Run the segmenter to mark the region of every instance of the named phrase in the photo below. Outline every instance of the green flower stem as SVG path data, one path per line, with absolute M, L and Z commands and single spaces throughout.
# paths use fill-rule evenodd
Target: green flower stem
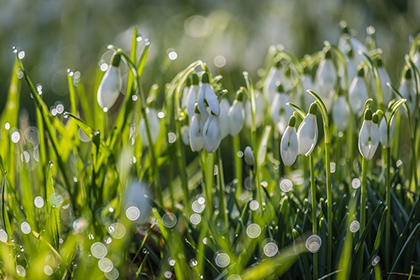
M 312 228 L 313 234 L 317 234 L 317 210 L 316 189 L 315 181 L 314 168 L 314 161 L 312 153 L 309 156 L 310 171 L 311 183 L 311 194 L 312 216 Z M 313 256 L 313 276 L 314 280 L 318 279 L 318 253 L 314 253 Z
M 391 223 L 391 219 L 390 215 L 391 211 L 391 180 L 390 175 L 391 155 L 391 151 L 390 147 L 387 147 L 386 150 L 386 195 L 385 202 L 388 208 L 388 210 L 386 218 L 385 249 L 385 255 L 387 256 L 385 260 L 385 267 L 388 272 L 390 268 L 390 239 Z M 389 128 L 388 126 L 387 137 L 389 140 Z
M 363 156 L 362 159 L 362 179 L 361 186 L 360 207 L 360 223 L 359 236 L 361 237 L 364 231 L 366 222 L 366 193 L 367 185 L 366 187 L 367 181 L 366 183 L 367 171 L 367 161 Z M 363 264 L 364 252 L 364 248 L 363 244 L 360 248 L 359 268 L 358 270 L 359 276 L 360 280 L 363 274 Z
M 226 208 L 225 191 L 224 176 L 223 171 L 222 156 L 220 147 L 217 151 L 217 155 L 216 156 L 217 160 L 218 176 L 219 198 L 219 214 L 222 219 L 224 226 L 222 227 L 226 230 L 228 226 L 227 221 L 228 221 L 227 216 Z
M 240 138 L 238 134 L 237 136 L 233 137 L 233 154 L 235 165 L 235 173 L 237 181 L 236 195 L 237 199 L 239 199 L 242 191 L 242 164 L 242 158 L 238 156 L 238 152 L 240 152 Z

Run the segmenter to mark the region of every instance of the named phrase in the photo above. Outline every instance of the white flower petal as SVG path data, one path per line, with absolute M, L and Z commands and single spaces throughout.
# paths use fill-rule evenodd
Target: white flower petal
M 385 118 L 382 118 L 382 119 L 379 126 L 380 141 L 381 143 L 384 147 L 388 147 L 389 146 L 387 140 L 387 126 Z M 391 126 L 389 140 L 392 141 L 394 134 L 395 130 L 395 126 L 394 117 L 391 121 Z
M 253 152 L 250 146 L 245 147 L 244 156 L 245 161 L 248 166 L 254 166 L 255 162 L 255 157 Z
M 210 85 L 211 84 L 206 83 L 203 83 L 202 88 L 203 86 L 204 96 L 204 97 L 208 104 L 211 111 L 217 116 L 220 114 L 220 107 L 219 102 L 216 95 Z
M 358 115 L 362 115 L 364 106 L 365 103 L 368 98 L 367 87 L 365 81 L 363 77 L 356 76 L 353 80 L 350 86 L 349 91 L 349 101 L 353 112 Z
M 118 67 L 111 66 L 108 70 L 104 75 L 98 89 L 97 96 L 97 100 L 99 105 L 102 109 L 107 108 L 111 108 L 115 103 L 119 96 L 121 88 L 121 76 L 120 71 Z
M 209 114 L 207 111 L 204 99 L 205 99 L 205 88 L 210 85 L 206 83 L 205 83 L 200 86 L 200 87 L 197 98 L 198 108 L 199 111 L 201 115 L 206 121 L 209 116 Z
M 203 121 L 202 116 L 198 114 L 194 114 L 192 118 L 191 118 L 189 134 L 190 142 L 190 146 L 192 151 L 197 152 L 201 151 L 203 147 L 203 139 L 202 135 Z
M 187 113 L 190 118 L 194 115 L 195 109 L 195 104 L 197 100 L 197 96 L 200 88 L 198 85 L 192 85 L 189 90 L 187 98 Z
M 283 135 L 281 140 L 280 147 L 281 156 L 283 163 L 287 166 L 291 166 L 295 161 L 297 157 L 298 153 L 298 140 L 296 131 L 295 127 L 292 127 L 288 126 L 285 131 Z
M 362 127 L 359 134 L 359 144 L 358 142 L 359 151 L 364 158 L 368 160 L 372 159 L 379 145 L 379 129 L 377 125 L 375 124 L 370 120 L 365 120 L 362 125 Z
M 333 120 L 336 127 L 339 131 L 345 131 L 347 128 L 349 122 L 350 114 L 350 109 L 344 96 L 339 96 L 334 104 L 332 114 Z
M 231 135 L 234 136 L 238 135 L 239 133 L 242 129 L 244 125 L 244 120 L 245 122 L 244 115 L 243 103 L 244 102 L 235 100 L 229 110 L 228 117 L 229 126 L 229 130 Z
M 222 139 L 223 139 L 228 135 L 230 130 L 229 127 L 228 114 L 230 107 L 229 101 L 225 98 L 224 97 L 221 101 L 220 106 L 220 111 L 219 120 L 223 120 L 221 121 L 219 121 L 220 126 L 222 135 Z
M 149 127 L 151 135 L 152 143 L 156 143 L 158 137 L 160 132 L 160 120 L 157 113 L 155 109 L 149 109 L 149 107 L 146 111 L 149 123 Z M 142 142 L 144 146 L 148 146 L 149 145 L 149 141 L 148 141 L 146 128 L 144 118 L 140 119 L 140 124 L 139 131 Z
M 316 116 L 312 114 L 308 114 L 300 125 L 297 132 L 298 144 L 298 148 L 299 154 L 301 154 L 307 156 L 312 152 L 316 145 L 318 136 L 318 129 L 316 120 Z
M 209 153 L 213 153 L 216 151 L 220 144 L 222 138 L 221 137 L 221 132 L 218 117 L 214 115 L 210 115 L 206 122 L 204 126 L 203 133 L 203 137 L 204 145 L 206 149 Z

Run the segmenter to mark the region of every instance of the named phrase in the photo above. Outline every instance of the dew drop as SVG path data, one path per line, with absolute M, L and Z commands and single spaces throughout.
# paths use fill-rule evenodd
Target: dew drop
M 310 235 L 306 241 L 305 245 L 308 250 L 312 253 L 315 253 L 320 249 L 322 242 L 321 238 L 317 235 Z
M 278 247 L 276 243 L 274 241 L 270 240 L 267 240 L 264 242 L 265 244 L 263 248 L 264 253 L 267 257 L 271 257 L 275 256 L 278 252 Z
M 42 208 L 44 205 L 44 201 L 42 197 L 41 196 L 37 196 L 34 200 L 34 203 L 37 208 Z
M 13 53 L 17 53 L 18 50 L 17 50 L 16 46 L 13 46 L 12 49 Z
M 335 173 L 336 169 L 336 163 L 334 162 L 330 162 L 330 173 Z
M 138 97 L 135 93 L 133 96 L 132 94 L 132 99 L 133 101 L 137 101 L 138 99 Z
M 189 263 L 191 267 L 194 267 L 198 265 L 198 261 L 197 260 L 193 258 L 193 259 L 190 260 Z
M 29 234 L 31 231 L 31 227 L 28 222 L 23 222 L 21 225 L 21 231 L 25 234 Z
M 16 268 L 16 272 L 19 276 L 24 277 L 26 276 L 26 269 L 21 265 L 17 265 Z
M 201 213 L 203 212 L 205 208 L 205 204 L 200 204 L 199 198 L 198 200 L 195 200 L 192 204 L 192 208 L 195 213 Z
M 57 105 L 56 108 L 58 114 L 62 114 L 64 111 L 64 105 L 60 103 L 60 104 Z
M 282 179 L 280 182 L 280 188 L 282 191 L 287 193 L 288 192 L 292 190 L 293 186 L 293 184 L 291 180 L 287 179 Z
M 126 230 L 125 226 L 121 223 L 119 222 L 118 222 L 111 224 L 108 228 L 108 232 L 112 237 L 116 239 L 120 239 L 126 234 Z
M 246 232 L 249 238 L 257 238 L 261 233 L 261 228 L 258 224 L 252 223 L 247 227 Z
M 164 276 L 165 278 L 170 279 L 172 276 L 172 272 L 168 271 L 165 271 Z
M 17 131 L 16 131 L 12 133 L 11 138 L 12 142 L 14 143 L 18 143 L 20 139 L 20 133 Z
M 351 184 L 354 189 L 358 189 L 359 188 L 361 184 L 360 179 L 356 178 L 354 178 L 351 183 Z
M 170 60 L 176 60 L 178 56 L 176 52 L 172 49 L 169 49 L 168 52 L 168 56 Z
M 6 122 L 4 127 L 5 127 L 6 130 L 9 130 L 10 128 L 10 124 L 7 122 Z
M 54 272 L 51 266 L 47 265 L 45 265 L 44 268 L 44 273 L 49 276 L 51 276 L 53 273 Z
M 106 107 L 104 107 L 103 110 L 103 112 L 106 112 L 104 113 L 108 112 L 108 108 Z
M 359 231 L 360 227 L 360 223 L 357 221 L 355 220 L 351 222 L 349 226 L 349 230 L 353 233 L 357 233 L 355 232 Z
M 105 272 L 105 277 L 110 280 L 114 280 L 118 279 L 119 275 L 119 272 L 114 266 L 111 271 L 107 272 Z
M 91 253 L 95 258 L 100 259 L 104 258 L 108 252 L 106 247 L 103 243 L 99 242 L 95 242 L 91 247 Z
M 396 167 L 399 167 L 403 164 L 402 160 L 399 159 L 396 163 Z
M 0 229 L 0 241 L 3 242 L 7 242 L 8 240 L 8 236 L 7 232 L 3 229 Z
M 112 261 L 110 259 L 106 258 L 103 258 L 99 260 L 98 265 L 101 271 L 105 272 L 111 272 L 114 267 Z
M 242 151 L 238 151 L 237 154 L 238 157 L 241 158 L 245 155 L 244 154 Z
M 199 214 L 195 213 L 190 216 L 190 220 L 193 225 L 198 225 L 201 221 L 201 216 Z
M 169 132 L 168 135 L 168 141 L 169 143 L 173 143 L 176 141 L 176 137 L 177 138 L 175 133 L 171 132 Z
M 377 254 L 372 260 L 371 262 L 372 266 L 376 266 L 380 261 L 380 258 Z
M 170 213 L 167 213 L 163 215 L 162 219 L 162 223 L 163 223 L 165 227 L 169 228 L 173 228 L 176 224 L 177 222 L 177 218 L 174 214 Z
M 230 262 L 230 258 L 228 254 L 223 252 L 217 252 L 215 256 L 215 262 L 217 266 L 223 268 L 228 266 Z
M 161 110 L 158 114 L 158 118 L 162 119 L 162 117 L 163 119 L 165 115 Z
M 259 209 L 259 205 L 260 206 L 258 201 L 256 200 L 252 200 L 249 205 L 249 206 L 252 211 L 256 211 Z
M 174 266 L 176 262 L 175 261 L 174 259 L 170 258 L 168 261 L 168 262 L 170 266 Z
M 132 221 L 136 221 L 140 216 L 141 214 L 139 208 L 138 208 L 135 206 L 131 206 L 127 208 L 126 213 L 127 218 Z

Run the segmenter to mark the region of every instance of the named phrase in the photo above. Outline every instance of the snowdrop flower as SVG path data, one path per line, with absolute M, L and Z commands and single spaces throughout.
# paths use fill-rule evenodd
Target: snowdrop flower
M 413 62 L 417 68 L 420 72 L 420 45 L 419 47 L 418 45 L 417 50 L 412 59 L 413 61 Z
M 209 112 L 207 111 L 205 102 L 207 102 L 208 106 L 213 114 L 217 116 L 220 114 L 220 106 L 216 95 L 211 86 L 209 82 L 209 76 L 207 72 L 204 72 L 202 76 L 202 83 L 199 90 L 197 100 L 198 104 L 198 108 L 201 114 L 206 120 L 209 116 Z
M 229 131 L 231 135 L 233 137 L 239 134 L 239 133 L 242 129 L 244 125 L 245 118 L 244 114 L 245 115 L 243 107 L 243 93 L 240 89 L 237 93 L 236 99 L 234 101 L 228 112 Z
M 315 87 L 326 106 L 328 111 L 330 110 L 332 103 L 335 90 L 334 90 L 337 80 L 337 75 L 334 64 L 332 59 L 332 55 L 331 50 L 328 49 L 325 53 L 325 57 L 321 62 L 317 70 L 315 78 Z
M 333 120 L 336 127 L 338 131 L 345 131 L 347 128 L 349 122 L 350 116 L 350 108 L 345 97 L 344 96 L 340 94 L 334 104 L 332 114 Z
M 230 105 L 228 100 L 225 98 L 223 98 L 220 103 L 220 112 L 219 119 L 222 120 L 227 120 L 229 119 L 228 114 L 230 109 Z M 221 121 L 219 122 L 220 126 L 222 135 L 222 139 L 223 139 L 229 134 L 230 130 L 229 125 L 229 121 Z
M 351 34 L 352 33 L 346 22 L 342 21 L 341 23 L 340 21 L 340 26 L 342 33 L 342 34 L 339 39 L 338 46 L 339 50 L 343 53 L 345 54 L 349 48 L 353 49 L 355 51 L 356 57 L 355 57 L 357 66 L 360 63 L 365 60 L 365 57 L 361 54 L 359 52 L 365 53 L 369 53 L 368 48 Z
M 106 111 L 113 106 L 119 97 L 122 83 L 121 79 L 121 75 L 119 67 L 121 57 L 119 53 L 114 53 L 111 60 L 111 65 L 106 72 L 103 77 L 98 89 L 97 96 L 97 100 L 99 105 L 102 109 Z
M 191 75 L 187 77 L 186 81 L 186 85 L 183 90 L 181 102 L 181 106 L 182 110 L 186 111 L 187 107 L 187 104 L 188 96 L 191 86 Z
M 399 92 L 400 92 L 403 98 L 407 100 L 406 103 L 412 118 L 415 114 L 415 113 L 417 106 L 417 97 L 415 87 L 415 85 L 411 76 L 411 70 L 406 68 L 404 78 L 402 79 L 401 84 L 399 88 Z M 405 110 L 404 109 L 402 113 L 406 118 L 407 114 Z
M 277 91 L 277 82 L 280 81 L 281 73 L 280 66 L 281 68 L 281 62 L 277 61 L 274 66 L 271 67 L 267 76 L 264 83 L 263 89 L 263 93 L 266 100 L 268 104 L 271 104 Z
M 372 121 L 372 111 L 368 108 L 365 113 L 364 120 L 359 135 L 358 147 L 361 154 L 366 160 L 371 160 L 373 157 L 378 147 L 380 138 L 378 125 Z
M 264 98 L 262 94 L 258 92 L 256 92 L 256 108 L 255 123 L 255 127 L 258 128 L 263 123 L 265 116 L 265 102 Z M 245 104 L 245 123 L 248 128 L 252 127 L 251 126 L 251 103 L 248 99 Z
M 194 115 L 195 111 L 195 105 L 197 100 L 197 96 L 200 88 L 199 84 L 199 80 L 197 75 L 196 73 L 192 73 L 190 79 L 191 77 L 191 86 L 188 93 L 186 103 L 187 113 L 190 119 Z
M 318 136 L 318 130 L 316 118 L 317 107 L 316 103 L 312 103 L 309 109 L 309 113 L 307 114 L 305 118 L 300 125 L 297 132 L 298 146 L 298 153 L 306 156 L 310 155 L 314 148 L 317 142 Z
M 244 151 L 244 158 L 247 165 L 252 168 L 255 164 L 255 159 L 254 154 L 250 146 L 247 146 Z
M 380 123 L 379 128 L 379 132 L 380 140 L 381 144 L 385 147 L 389 147 L 389 144 L 391 144 L 387 142 L 387 132 L 388 128 L 387 126 L 386 119 L 383 117 Z M 395 131 L 395 125 L 394 118 L 392 118 L 391 123 L 390 133 L 389 138 L 390 142 L 391 142 L 393 138 Z
M 386 70 L 383 65 L 383 62 L 381 58 L 378 58 L 376 61 L 377 68 L 380 80 L 380 84 L 382 95 L 383 100 L 383 104 L 386 108 L 388 104 L 392 99 L 392 91 L 387 85 L 387 83 L 391 83 L 391 81 L 387 71 Z
M 364 77 L 364 68 L 360 67 L 357 75 L 353 80 L 350 86 L 349 91 L 349 102 L 351 107 L 354 114 L 361 115 L 363 111 L 364 104 L 365 102 L 368 98 L 367 86 Z
M 297 157 L 298 153 L 298 142 L 297 133 L 295 127 L 296 123 L 296 119 L 293 115 L 289 120 L 289 124 L 284 133 L 281 140 L 280 147 L 281 156 L 283 163 L 287 166 L 291 166 L 295 161 Z
M 200 113 L 199 112 L 197 106 L 196 107 L 195 113 L 191 119 L 189 133 L 189 141 L 191 149 L 193 152 L 197 152 L 201 151 L 204 145 L 203 140 L 203 136 L 204 120 Z
M 190 144 L 189 133 L 189 127 L 187 125 L 183 125 L 181 128 L 181 134 L 182 140 L 185 145 L 189 145 Z
M 213 153 L 216 151 L 219 146 L 222 139 L 221 136 L 221 131 L 219 122 L 219 118 L 215 115 L 211 114 L 205 123 L 203 130 L 203 137 L 204 145 L 208 153 Z
M 315 98 L 310 94 L 306 94 L 306 91 L 314 88 L 314 85 L 312 77 L 310 71 L 306 65 L 304 68 L 304 74 L 302 77 L 302 81 L 303 93 L 302 91 L 303 96 L 304 106 L 302 106 L 306 108 L 309 107 L 311 103 L 315 101 Z
M 151 108 L 146 108 L 146 112 L 149 124 L 149 127 L 153 144 L 156 143 L 158 137 L 160 132 L 161 121 L 159 118 L 157 113 L 155 109 Z M 145 126 L 144 116 L 140 121 L 139 131 L 142 142 L 144 146 L 149 146 L 149 142 L 147 137 L 146 124 Z
M 357 63 L 355 59 L 354 58 L 353 51 L 351 48 L 347 53 L 347 76 L 345 80 L 344 77 L 344 69 L 342 66 L 340 69 L 340 74 L 339 76 L 341 77 L 340 81 L 340 85 L 342 89 L 348 89 L 355 76 L 356 76 L 358 72 L 357 67 Z
M 292 115 L 294 110 L 289 106 L 286 104 L 290 102 L 288 95 L 284 92 L 281 82 L 278 86 L 277 92 L 273 100 L 273 103 L 270 111 L 273 123 L 275 124 L 280 134 L 283 134 L 287 126 L 287 123 L 289 119 Z

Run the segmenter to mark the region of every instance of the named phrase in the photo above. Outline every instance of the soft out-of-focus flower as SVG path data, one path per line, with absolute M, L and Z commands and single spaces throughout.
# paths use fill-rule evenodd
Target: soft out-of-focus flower
M 151 137 L 153 144 L 156 143 L 158 137 L 160 132 L 160 122 L 161 122 L 155 109 L 151 108 L 146 108 L 146 112 L 149 124 L 149 126 Z M 146 127 L 144 117 L 140 120 L 140 122 L 139 131 L 142 142 L 144 146 L 149 146 L 149 140 L 148 142 Z
M 186 103 L 187 103 L 186 107 L 187 109 L 187 113 L 190 118 L 194 115 L 195 109 L 195 105 L 197 100 L 197 96 L 200 88 L 199 84 L 199 80 L 197 75 L 196 73 L 192 73 L 190 79 L 191 77 L 191 85 L 188 92 L 187 97 Z
M 391 81 L 387 71 L 386 70 L 383 65 L 383 62 L 381 58 L 379 58 L 375 60 L 379 76 L 383 102 L 383 103 L 386 108 L 388 104 L 392 99 L 392 91 L 387 85 L 387 83 L 391 83 Z
M 283 134 L 287 126 L 288 121 L 291 116 L 292 116 L 293 112 L 293 108 L 292 108 L 286 104 L 290 102 L 288 95 L 283 91 L 283 89 L 282 84 L 279 84 L 278 87 L 277 92 L 273 100 L 272 106 L 270 111 L 273 123 L 275 124 L 280 134 Z
M 182 110 L 186 111 L 187 107 L 188 100 L 188 96 L 190 91 L 191 85 L 191 74 L 186 80 L 186 84 L 183 90 L 181 101 L 181 106 Z
M 388 128 L 387 125 L 386 120 L 387 119 L 383 118 L 382 119 L 379 126 L 379 132 L 380 140 L 381 144 L 385 147 L 389 147 L 389 143 L 387 141 L 387 132 Z M 392 141 L 395 131 L 395 125 L 394 118 L 392 118 L 390 126 L 391 125 L 389 138 L 390 142 Z
M 219 146 L 222 139 L 221 135 L 221 131 L 219 122 L 219 118 L 215 115 L 211 114 L 205 123 L 203 130 L 203 137 L 204 145 L 208 153 L 213 153 L 216 151 Z
M 189 127 L 187 125 L 183 125 L 181 128 L 181 134 L 182 140 L 185 145 L 189 145 L 190 144 L 189 133 Z
M 230 109 L 230 105 L 228 100 L 225 98 L 223 98 L 220 103 L 220 112 L 219 119 L 223 121 L 221 121 L 219 122 L 221 130 L 222 135 L 222 139 L 223 139 L 229 134 L 230 130 L 229 125 L 229 121 L 226 121 L 229 119 L 228 114 Z
M 304 74 L 302 77 L 303 97 L 304 105 L 303 103 L 304 108 L 308 108 L 309 107 L 311 103 L 315 101 L 315 99 L 312 95 L 307 93 L 307 90 L 312 89 L 314 89 L 314 85 L 312 77 L 310 71 L 306 65 L 304 68 Z
M 239 134 L 239 133 L 242 129 L 244 125 L 245 118 L 243 104 L 243 93 L 242 91 L 238 91 L 237 96 L 229 110 L 228 117 L 229 127 L 229 131 L 231 135 L 231 136 L 235 136 Z
M 341 77 L 340 81 L 340 85 L 342 89 L 348 89 L 350 85 L 354 78 L 357 74 L 358 72 L 356 59 L 355 61 L 353 51 L 351 48 L 347 53 L 347 75 L 345 80 L 344 75 L 344 69 L 342 66 L 340 69 L 340 74 L 339 76 Z
M 345 97 L 341 95 L 337 97 L 337 99 L 333 106 L 332 116 L 333 118 L 334 123 L 336 127 L 339 131 L 345 131 L 347 128 L 349 122 L 350 116 L 350 108 Z
M 244 151 L 244 158 L 246 163 L 249 167 L 253 167 L 255 164 L 255 159 L 253 151 L 250 146 L 247 146 Z
M 277 82 L 281 81 L 280 80 L 281 74 L 280 66 L 281 68 L 281 62 L 277 61 L 274 66 L 271 67 L 267 76 L 264 83 L 263 92 L 265 98 L 268 104 L 271 104 L 277 91 Z
M 407 100 L 406 103 L 412 117 L 414 116 L 417 108 L 417 96 L 414 83 L 411 74 L 411 70 L 406 68 L 404 78 L 402 79 L 401 84 L 399 88 L 399 92 L 400 92 L 403 98 Z M 403 110 L 402 111 L 403 116 L 407 116 L 406 112 L 407 111 Z
M 317 70 L 315 78 L 315 87 L 320 97 L 321 97 L 327 108 L 327 110 L 330 110 L 332 104 L 333 98 L 335 91 L 335 87 L 337 80 L 337 73 L 332 59 L 332 55 L 331 50 L 328 49 L 325 53 L 325 57 L 320 63 L 319 67 Z
M 297 133 L 295 128 L 296 122 L 296 120 L 294 116 L 292 116 L 289 121 L 288 127 L 286 129 L 283 135 L 281 140 L 280 147 L 281 156 L 283 163 L 287 166 L 291 166 L 295 161 L 297 157 L 298 153 L 298 142 Z
M 341 35 L 339 39 L 338 46 L 339 50 L 343 53 L 346 54 L 349 49 L 353 49 L 356 56 L 355 55 L 356 63 L 358 66 L 365 58 L 360 52 L 368 54 L 369 52 L 367 47 L 361 42 L 356 38 L 354 36 L 348 25 L 343 21 L 344 22 L 340 22 L 340 26 L 342 34 Z
M 312 152 L 316 145 L 318 137 L 318 129 L 316 119 L 317 106 L 316 103 L 312 103 L 309 109 L 309 112 L 300 125 L 297 132 L 298 144 L 298 150 L 300 154 L 307 156 Z
M 196 111 L 192 118 L 191 117 L 189 132 L 189 138 L 191 150 L 194 152 L 198 152 L 202 150 L 204 144 L 203 141 L 203 136 L 204 120 L 200 113 L 199 114 L 198 109 L 196 109 Z
M 263 123 L 265 116 L 265 103 L 264 98 L 262 94 L 258 92 L 256 92 L 256 106 L 255 123 L 255 127 L 257 128 Z M 251 126 L 251 103 L 248 99 L 245 104 L 245 123 L 248 128 L 252 127 Z
M 413 57 L 412 60 L 415 65 L 416 65 L 417 69 L 419 69 L 420 71 L 420 46 L 417 46 L 417 48 L 416 52 Z
M 100 107 L 105 110 L 110 109 L 114 105 L 118 98 L 120 94 L 122 82 L 121 79 L 121 75 L 119 66 L 121 58 L 120 53 L 114 53 L 114 54 L 111 60 L 111 65 L 107 71 L 104 75 L 100 84 L 98 88 L 97 96 L 97 100 Z
M 360 67 L 357 75 L 353 80 L 350 86 L 349 91 L 349 102 L 352 109 L 353 113 L 360 116 L 363 112 L 363 107 L 365 103 L 368 98 L 367 86 L 364 77 L 364 68 Z
M 363 157 L 367 160 L 371 160 L 373 157 L 379 145 L 380 138 L 378 125 L 372 121 L 372 111 L 368 108 L 365 113 L 364 119 L 359 135 L 359 139 L 358 143 L 359 151 Z
M 220 106 L 216 95 L 211 86 L 209 82 L 209 76 L 207 72 L 204 72 L 202 76 L 202 83 L 199 90 L 197 100 L 198 104 L 198 108 L 202 116 L 206 119 L 209 117 L 209 112 L 207 111 L 206 104 L 206 102 L 210 110 L 214 115 L 218 116 L 220 113 Z

